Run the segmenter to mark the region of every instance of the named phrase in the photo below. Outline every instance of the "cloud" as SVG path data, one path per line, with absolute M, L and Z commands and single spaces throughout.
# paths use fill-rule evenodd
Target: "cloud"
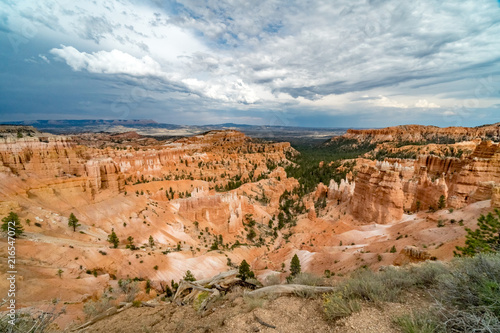
M 48 64 L 50 64 L 50 60 L 44 55 L 40 54 L 37 56 L 40 58 Z
M 258 108 L 288 112 L 292 106 L 325 114 L 363 115 L 362 110 L 368 109 L 377 114 L 384 112 L 430 114 L 433 109 L 449 110 L 455 105 L 464 105 L 467 99 L 473 99 L 482 79 L 491 75 L 493 79 L 486 90 L 489 96 L 479 98 L 478 110 L 500 103 L 498 91 L 491 92 L 500 75 L 500 9 L 497 2 L 490 0 L 441 1 L 437 3 L 429 0 L 415 2 L 350 0 L 326 1 L 271 0 L 251 3 L 241 0 L 136 1 L 63 3 L 51 0 L 35 3 L 27 0 L 12 1 L 0 11 L 0 30 L 23 36 L 23 27 L 33 25 L 37 38 L 29 37 L 46 47 L 19 59 L 32 59 L 33 54 L 49 54 L 65 62 L 72 70 L 100 74 L 99 79 L 125 85 L 141 84 L 152 90 L 158 109 L 169 107 L 196 113 L 203 107 L 222 112 L 249 112 Z
M 149 76 L 163 77 L 164 75 L 159 64 L 149 56 L 145 56 L 139 59 L 119 50 L 105 51 L 99 51 L 91 54 L 79 51 L 75 48 L 70 46 L 61 45 L 61 48 L 52 48 L 49 52 L 59 59 L 63 60 L 75 71 L 87 70 L 89 72 L 103 74 L 123 74 L 140 77 Z
M 374 105 L 382 107 L 397 108 L 407 109 L 408 105 L 390 99 L 385 96 L 379 95 L 379 98 L 372 101 L 370 102 L 374 104 Z
M 415 104 L 415 107 L 420 108 L 440 108 L 440 106 L 434 103 L 431 103 L 424 99 L 420 100 Z
M 107 35 L 112 34 L 115 26 L 108 21 L 104 16 L 98 17 L 92 16 L 88 16 L 79 19 L 79 24 L 74 26 L 77 33 L 81 38 L 86 39 L 94 40 L 97 44 Z

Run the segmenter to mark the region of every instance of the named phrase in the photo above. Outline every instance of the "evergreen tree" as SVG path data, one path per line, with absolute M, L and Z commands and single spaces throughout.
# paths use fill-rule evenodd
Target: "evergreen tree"
M 254 229 L 252 229 L 254 228 L 250 229 L 247 235 L 247 239 L 251 241 L 253 241 L 253 240 L 256 236 L 257 235 Z
M 193 274 L 192 274 L 190 270 L 187 270 L 183 278 L 183 280 L 188 281 L 192 281 L 190 282 L 196 281 L 196 279 Z
M 239 268 L 239 274 L 236 276 L 238 277 L 243 281 L 244 281 L 248 278 L 254 278 L 255 276 L 254 272 L 251 271 L 250 266 L 246 261 L 247 260 L 243 260 L 240 265 Z
M 134 238 L 131 236 L 130 235 L 127 239 L 127 241 L 130 243 L 126 245 L 126 248 L 129 248 L 133 250 L 135 249 L 135 245 L 133 244 Z
M 299 258 L 298 258 L 297 254 L 295 254 L 291 261 L 290 266 L 290 268 L 291 276 L 295 276 L 301 272 L 301 267 Z
M 75 233 L 77 227 L 81 226 L 82 225 L 78 223 L 79 221 L 73 213 L 71 213 L 69 218 L 68 221 L 68 226 L 73 228 Z
M 114 229 L 112 229 L 112 233 L 108 236 L 108 240 L 106 240 L 112 244 L 114 248 L 117 248 L 119 243 L 119 240 L 115 232 L 114 233 Z
M 1 227 L 3 232 L 7 232 L 9 231 L 9 227 L 14 228 L 14 232 L 15 232 L 14 236 L 10 236 L 15 238 L 21 235 L 24 231 L 24 229 L 17 214 L 11 211 L 8 216 L 4 217 L 2 220 L 3 223 Z
M 210 249 L 211 250 L 218 250 L 218 242 L 216 239 L 211 246 Z
M 477 229 L 474 231 L 466 227 L 467 232 L 465 245 L 464 247 L 456 246 L 457 250 L 461 251 L 461 254 L 454 252 L 456 256 L 473 256 L 478 253 L 491 253 L 500 251 L 500 209 L 495 209 L 496 218 L 490 211 L 486 216 L 482 215 L 478 218 Z
M 148 242 L 149 242 L 149 245 L 152 249 L 155 245 L 155 242 L 152 236 L 150 235 Z
M 441 195 L 438 202 L 438 209 L 442 209 L 445 208 L 446 204 L 445 196 L 443 195 Z

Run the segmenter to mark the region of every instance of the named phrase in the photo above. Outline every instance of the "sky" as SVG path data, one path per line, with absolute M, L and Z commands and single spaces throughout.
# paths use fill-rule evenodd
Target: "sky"
M 487 0 L 417 1 L 383 0 L 290 0 L 242 1 L 238 0 L 174 1 L 152 0 L 81 1 L 67 0 L 0 0 L 0 122 L 45 119 L 151 119 L 164 123 L 195 125 L 229 123 L 261 125 L 324 127 L 380 127 L 407 124 L 446 126 L 476 126 L 500 121 L 500 1 Z

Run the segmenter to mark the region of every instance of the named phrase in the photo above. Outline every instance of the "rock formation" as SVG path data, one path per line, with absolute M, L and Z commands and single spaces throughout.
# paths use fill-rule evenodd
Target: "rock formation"
M 428 251 L 420 249 L 414 246 L 405 246 L 400 252 L 394 261 L 394 265 L 400 266 L 405 264 L 425 261 L 431 259 L 431 255 Z
M 371 165 L 365 165 L 359 168 L 351 200 L 351 211 L 354 217 L 366 222 L 386 223 L 401 219 L 405 211 L 437 209 L 441 195 L 446 199 L 446 207 L 459 208 L 475 202 L 492 199 L 494 188 L 500 184 L 500 146 L 490 141 L 482 141 L 471 155 L 461 159 L 455 158 L 442 158 L 435 156 L 420 156 L 416 161 L 406 160 L 377 162 L 375 166 Z
M 332 142 L 340 140 L 354 140 L 365 143 L 378 143 L 390 141 L 399 142 L 449 142 L 470 141 L 478 138 L 486 140 L 500 141 L 500 123 L 482 126 L 472 128 L 462 127 L 455 127 L 441 128 L 434 126 L 407 125 L 377 129 L 350 129 L 342 136 L 332 138 Z

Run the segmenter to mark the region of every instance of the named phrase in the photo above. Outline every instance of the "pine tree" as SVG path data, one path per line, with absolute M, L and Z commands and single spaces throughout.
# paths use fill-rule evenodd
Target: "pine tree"
M 443 195 L 441 195 L 438 202 L 438 209 L 442 209 L 445 208 L 446 204 L 445 196 Z
M 155 245 L 155 242 L 152 236 L 150 235 L 148 242 L 149 242 L 149 245 L 152 249 Z
M 301 272 L 301 267 L 299 258 L 298 258 L 297 254 L 295 254 L 291 261 L 290 266 L 290 268 L 291 276 L 295 276 Z
M 190 282 L 196 281 L 196 279 L 193 274 L 192 274 L 190 270 L 187 270 L 183 278 L 183 280 L 188 281 L 192 281 Z
M 127 241 L 130 243 L 126 245 L 126 248 L 128 248 L 132 250 L 135 250 L 135 245 L 133 244 L 134 238 L 131 236 L 130 235 L 127 239 Z
M 244 281 L 248 278 L 254 278 L 255 276 L 254 272 L 251 271 L 250 266 L 246 261 L 247 260 L 243 260 L 240 265 L 239 268 L 239 274 L 236 276 L 238 277 L 243 281 Z
M 496 218 L 490 211 L 487 216 L 482 215 L 478 218 L 477 229 L 474 231 L 466 227 L 467 232 L 465 245 L 464 247 L 456 246 L 457 250 L 461 251 L 461 254 L 454 252 L 456 256 L 473 256 L 478 253 L 491 253 L 500 251 L 500 209 L 495 209 Z
M 11 211 L 8 216 L 4 217 L 2 220 L 3 223 L 1 227 L 3 232 L 9 232 L 9 227 L 14 228 L 14 236 L 10 236 L 14 238 L 15 238 L 21 235 L 24 231 L 24 229 L 17 214 Z
M 68 226 L 73 228 L 75 233 L 77 227 L 81 226 L 82 225 L 78 223 L 79 221 L 73 213 L 71 213 L 69 218 L 68 221 Z
M 108 240 L 106 240 L 112 244 L 114 248 L 117 248 L 119 243 L 119 240 L 115 232 L 114 233 L 114 229 L 112 229 L 112 233 L 108 236 Z

